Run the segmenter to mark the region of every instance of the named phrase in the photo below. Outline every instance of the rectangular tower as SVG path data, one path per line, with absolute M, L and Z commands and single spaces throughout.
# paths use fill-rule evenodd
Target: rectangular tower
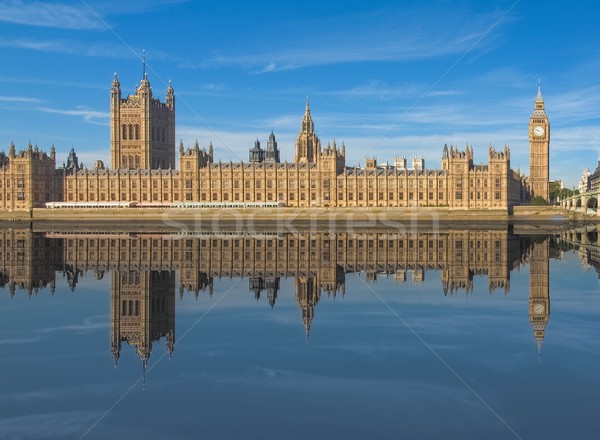
M 121 95 L 120 84 L 115 73 L 111 91 L 111 107 L 110 111 L 111 125 L 111 165 L 113 169 L 162 169 L 175 168 L 175 102 L 174 91 L 169 81 L 164 104 L 158 99 L 152 97 L 152 90 L 146 74 L 134 94 L 122 100 Z
M 50 154 L 45 153 L 36 146 L 29 144 L 26 149 L 16 152 L 15 146 L 11 143 L 8 156 L 0 157 L 0 209 L 15 210 L 28 210 L 34 208 L 44 207 L 46 202 L 57 201 L 62 197 L 61 188 L 62 175 L 57 174 L 55 166 L 55 148 L 51 148 Z

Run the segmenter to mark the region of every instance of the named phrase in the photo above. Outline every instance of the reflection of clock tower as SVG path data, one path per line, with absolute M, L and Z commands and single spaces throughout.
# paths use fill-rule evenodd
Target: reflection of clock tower
M 550 311 L 549 284 L 549 242 L 546 238 L 542 243 L 534 242 L 530 260 L 530 289 L 529 310 L 530 322 L 534 331 L 534 338 L 540 350 L 544 337 L 545 329 L 548 322 Z
M 538 92 L 534 106 L 534 110 L 530 118 L 529 127 L 530 151 L 530 180 L 532 192 L 532 197 L 539 196 L 543 197 L 547 202 L 549 198 L 549 151 L 550 129 L 549 121 L 544 108 L 544 101 L 541 92 L 541 88 L 538 83 Z

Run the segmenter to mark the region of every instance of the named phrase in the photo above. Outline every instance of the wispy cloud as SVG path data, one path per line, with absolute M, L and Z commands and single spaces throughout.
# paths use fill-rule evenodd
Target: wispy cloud
M 82 117 L 84 121 L 92 124 L 103 125 L 108 125 L 109 113 L 104 111 L 99 111 L 91 109 L 85 106 L 78 106 L 74 109 L 68 110 L 50 108 L 48 107 L 41 107 L 36 109 L 43 112 L 63 115 L 70 116 L 77 116 Z
M 221 96 L 223 92 L 226 88 L 225 84 L 221 82 L 217 83 L 211 83 L 195 84 L 183 90 L 179 89 L 178 88 L 177 92 L 180 97 L 199 96 L 213 96 L 217 95 Z
M 132 49 L 121 44 L 110 42 L 106 43 L 78 41 L 73 40 L 55 39 L 42 40 L 29 37 L 4 38 L 0 37 L 0 47 L 29 50 L 46 53 L 69 55 L 100 58 L 125 59 L 130 59 L 133 57 L 132 50 L 138 54 L 142 54 L 142 48 L 135 47 Z M 152 61 L 174 61 L 174 57 L 170 53 L 156 49 L 151 49 Z
M 45 333 L 66 331 L 83 333 L 91 331 L 98 329 L 102 329 L 108 327 L 108 317 L 104 315 L 99 315 L 90 317 L 84 319 L 82 323 L 72 324 L 68 324 L 60 326 L 45 328 L 38 331 L 41 333 Z
M 181 68 L 209 68 L 225 66 L 236 66 L 246 69 L 255 74 L 261 74 L 310 67 L 346 63 L 369 62 L 402 61 L 418 60 L 463 53 L 472 46 L 498 17 L 470 15 L 466 17 L 459 12 L 438 13 L 423 17 L 421 12 L 404 11 L 400 20 L 393 20 L 381 10 L 372 17 L 338 17 L 333 25 L 329 18 L 310 23 L 312 31 L 302 33 L 302 37 L 295 41 L 290 37 L 282 38 L 280 42 L 257 42 L 256 46 L 266 48 L 252 53 L 235 54 L 216 49 L 212 57 L 193 61 L 189 57 L 179 63 Z M 453 23 L 469 21 L 469 27 L 456 27 Z M 427 19 L 429 31 L 418 25 Z M 477 49 L 484 49 L 485 44 L 479 44 Z M 280 43 L 285 41 L 285 47 Z
M 65 40 L 39 40 L 31 38 L 0 38 L 0 47 L 7 47 L 17 49 L 22 49 L 31 50 L 48 53 L 56 53 L 70 55 L 77 55 L 94 57 L 117 58 L 126 58 L 131 57 L 131 52 L 125 47 L 121 45 L 95 43 L 91 44 L 80 42 Z
M 0 102 L 22 103 L 40 103 L 41 101 L 40 99 L 36 98 L 29 97 L 15 96 L 0 96 Z
M 45 2 L 14 0 L 0 0 L 0 21 L 11 23 L 43 27 L 70 29 L 86 29 L 101 30 L 106 28 L 83 4 L 71 5 L 52 2 Z
M 533 88 L 535 84 L 534 79 L 530 74 L 515 66 L 501 66 L 503 67 L 498 67 L 486 73 L 474 81 L 492 84 L 496 87 L 501 84 L 504 84 L 520 88 Z
M 46 85 L 70 88 L 84 88 L 105 90 L 112 79 L 112 75 L 107 78 L 104 84 L 100 83 L 95 83 L 80 81 L 69 81 L 46 78 L 38 78 L 32 77 L 28 78 L 24 77 L 8 76 L 4 76 L 0 75 L 0 82 L 15 84 L 23 84 Z M 25 98 L 33 100 L 37 98 Z M 44 72 L 36 72 L 40 74 Z M 27 101 L 31 103 L 35 101 Z M 41 100 L 36 101 L 40 102 Z
M 465 40 L 461 39 L 455 40 L 419 41 L 415 38 L 407 38 L 392 46 L 379 46 L 366 44 L 358 42 L 346 44 L 332 44 L 324 48 L 322 43 L 315 43 L 315 45 L 266 53 L 259 53 L 244 55 L 219 55 L 204 61 L 198 65 L 188 64 L 183 64 L 179 67 L 188 68 L 199 67 L 238 66 L 249 69 L 255 74 L 259 74 L 332 64 L 385 61 L 405 61 L 423 59 L 456 53 L 467 49 L 475 38 Z
M 600 123 L 600 118 L 598 114 L 598 109 L 600 106 L 600 86 L 595 85 L 587 88 L 572 89 L 565 93 L 545 98 L 549 105 L 548 112 L 562 122 L 573 122 L 580 123 L 587 120 L 594 120 Z
M 348 89 L 329 92 L 323 94 L 353 98 L 365 98 L 383 100 L 395 99 L 399 97 L 405 97 L 414 96 L 420 93 L 422 94 L 426 88 L 416 84 L 410 84 L 395 86 L 389 85 L 384 82 L 376 80 L 372 80 L 363 85 L 358 86 Z

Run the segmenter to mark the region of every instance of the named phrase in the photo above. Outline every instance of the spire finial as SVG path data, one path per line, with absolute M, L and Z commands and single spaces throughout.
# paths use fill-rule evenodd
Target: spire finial
M 306 103 L 306 112 L 310 112 L 309 99 L 308 95 L 307 94 Z
M 143 50 L 143 56 L 142 63 L 143 71 L 143 75 L 142 79 L 147 79 L 146 66 L 146 52 L 144 48 Z
M 538 91 L 536 99 L 536 101 L 543 101 L 543 98 L 541 92 L 541 79 L 538 79 Z
M 143 359 L 142 363 L 143 367 L 143 375 L 142 379 L 143 383 L 143 391 L 147 390 L 146 389 L 146 377 L 147 363 L 147 359 Z

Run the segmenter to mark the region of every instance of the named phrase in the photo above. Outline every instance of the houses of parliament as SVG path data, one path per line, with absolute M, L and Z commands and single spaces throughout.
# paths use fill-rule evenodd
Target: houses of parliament
M 28 210 L 47 207 L 49 202 L 63 203 L 73 207 L 93 207 L 128 202 L 140 207 L 167 207 L 176 204 L 234 206 L 253 206 L 268 205 L 294 207 L 449 207 L 453 209 L 485 209 L 504 210 L 538 196 L 548 199 L 550 128 L 539 86 L 529 124 L 530 156 L 530 175 L 526 176 L 511 168 L 509 146 L 498 149 L 488 146 L 488 164 L 475 164 L 472 145 L 462 149 L 452 145 L 443 145 L 440 166 L 435 169 L 427 168 L 422 158 L 415 158 L 411 165 L 404 157 L 397 157 L 392 165 L 380 165 L 375 158 L 367 158 L 365 167 L 347 166 L 346 161 L 346 145 L 333 142 L 323 145 L 316 132 L 308 100 L 297 137 L 293 162 L 282 162 L 275 134 L 271 131 L 264 150 L 258 139 L 249 152 L 249 160 L 238 162 L 215 160 L 212 143 L 203 149 L 198 143 L 187 148 L 180 142 L 176 163 L 175 118 L 175 92 L 170 82 L 163 103 L 155 96 L 146 73 L 133 94 L 123 98 L 119 80 L 115 74 L 110 92 L 110 168 L 98 160 L 90 169 L 80 164 L 73 148 L 64 164 L 58 168 L 55 149 L 45 152 L 31 145 L 19 152 L 12 143 L 7 154 L 0 154 L 0 210 Z
M 75 290 L 85 273 L 96 279 L 110 278 L 110 351 L 115 362 L 120 358 L 123 343 L 132 346 L 146 365 L 154 343 L 164 339 L 168 354 L 175 349 L 175 319 L 176 297 L 210 295 L 221 278 L 246 278 L 249 297 L 273 309 L 280 295 L 293 295 L 298 307 L 298 331 L 308 336 L 320 302 L 325 298 L 344 297 L 348 274 L 361 274 L 365 283 L 377 282 L 380 277 L 392 278 L 400 294 L 406 283 L 423 284 L 428 273 L 438 276 L 442 295 L 473 294 L 475 277 L 487 278 L 487 292 L 509 294 L 511 287 L 511 272 L 528 264 L 530 274 L 528 310 L 533 339 L 541 346 L 550 315 L 549 264 L 551 249 L 549 239 L 512 235 L 507 229 L 491 230 L 454 230 L 408 234 L 391 231 L 361 231 L 332 233 L 308 231 L 293 233 L 216 233 L 199 231 L 184 236 L 177 232 L 164 232 L 129 234 L 116 231 L 91 232 L 38 232 L 26 227 L 0 229 L 0 285 L 11 295 L 24 292 L 32 296 L 45 289 L 54 292 L 57 274 L 62 275 L 71 290 Z M 280 289 L 283 279 L 293 280 L 293 292 Z

